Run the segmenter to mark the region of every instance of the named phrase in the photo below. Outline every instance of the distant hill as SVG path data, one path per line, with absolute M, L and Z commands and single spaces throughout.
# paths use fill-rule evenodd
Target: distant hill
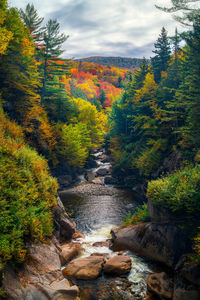
M 76 61 L 79 61 L 95 63 L 106 66 L 112 66 L 125 69 L 134 69 L 139 67 L 141 60 L 142 59 L 135 58 L 117 57 L 109 57 L 97 56 L 94 56 L 86 58 L 78 59 L 74 60 Z

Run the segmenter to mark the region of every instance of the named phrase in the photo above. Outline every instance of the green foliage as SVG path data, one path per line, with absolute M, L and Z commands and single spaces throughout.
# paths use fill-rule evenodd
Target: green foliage
M 124 225 L 138 224 L 138 223 L 142 222 L 146 222 L 150 221 L 150 218 L 148 213 L 147 204 L 143 204 L 143 205 L 138 207 L 134 213 L 134 214 L 129 213 L 124 219 L 123 224 Z
M 61 140 L 56 149 L 57 153 L 62 156 L 69 165 L 76 167 L 84 167 L 84 165 L 88 156 L 89 150 L 91 147 L 91 139 L 88 133 L 86 124 L 84 124 L 80 122 L 81 123 L 66 125 L 65 124 L 61 126 Z
M 196 167 L 187 166 L 183 170 L 179 170 L 169 176 L 158 179 L 154 181 L 149 182 L 147 191 L 147 195 L 150 200 L 156 205 L 163 206 L 169 208 L 173 211 L 180 211 L 184 214 L 190 216 L 193 214 L 197 216 L 200 212 L 200 201 L 199 203 L 200 195 L 200 167 L 198 164 Z
M 194 252 L 190 258 L 193 263 L 198 264 L 200 261 L 200 222 L 199 218 L 200 208 L 200 166 L 196 165 L 195 167 L 189 166 L 177 171 L 170 175 L 150 182 L 148 183 L 147 196 L 156 206 L 160 207 L 164 207 L 176 213 L 179 217 L 180 222 L 182 219 L 181 227 L 184 232 L 193 240 L 194 248 Z
M 0 116 L 0 167 L 0 233 L 0 264 L 3 264 L 12 259 L 17 262 L 23 262 L 26 253 L 25 244 L 26 239 L 39 240 L 44 241 L 45 237 L 50 236 L 53 229 L 53 223 L 51 209 L 56 203 L 57 182 L 49 174 L 47 162 L 33 150 L 23 144 L 23 135 L 19 127 L 14 123 L 8 120 L 1 111 Z
M 156 54 L 152 59 L 152 64 L 154 73 L 155 81 L 158 82 L 160 81 L 162 72 L 167 70 L 168 64 L 168 62 L 170 58 L 170 52 L 171 54 L 170 48 L 169 39 L 167 36 L 167 32 L 165 28 L 163 27 L 159 36 L 159 37 L 154 45 L 155 46 L 155 50 L 152 52 Z
M 27 4 L 27 5 L 24 12 L 22 9 L 19 10 L 20 16 L 24 23 L 27 28 L 29 28 L 31 34 L 34 39 L 35 42 L 40 42 L 42 38 L 42 34 L 43 34 L 41 27 L 41 23 L 43 22 L 44 18 L 39 17 L 37 12 L 34 7 L 33 4 Z

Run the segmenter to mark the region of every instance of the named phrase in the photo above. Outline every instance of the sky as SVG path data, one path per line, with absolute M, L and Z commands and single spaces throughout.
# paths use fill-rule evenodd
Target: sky
M 66 58 L 82 58 L 92 56 L 115 56 L 141 58 L 144 57 L 148 58 L 153 55 L 154 43 L 158 37 L 163 26 L 167 29 L 169 35 L 174 35 L 176 25 L 179 29 L 179 24 L 173 20 L 172 16 L 155 8 L 155 4 L 169 5 L 170 0 L 31 0 L 8 0 L 8 5 L 23 9 L 29 3 L 33 3 L 39 15 L 44 17 L 46 22 L 50 18 L 57 19 L 60 24 L 62 32 L 70 36 L 64 44 L 62 48 L 66 50 L 62 56 Z

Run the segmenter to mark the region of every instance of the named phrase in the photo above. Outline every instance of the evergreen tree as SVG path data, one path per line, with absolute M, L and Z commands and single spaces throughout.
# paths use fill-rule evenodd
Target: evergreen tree
M 106 95 L 103 89 L 101 89 L 99 100 L 102 105 L 103 105 L 106 99 Z
M 60 50 L 63 44 L 67 39 L 69 37 L 62 33 L 60 33 L 60 27 L 59 23 L 55 20 L 50 19 L 47 24 L 44 31 L 44 40 L 43 38 L 44 43 L 43 47 L 41 51 L 42 71 L 42 87 L 41 96 L 42 104 L 46 95 L 47 84 L 47 80 L 51 79 L 50 78 L 49 75 L 51 71 L 50 67 L 51 61 L 54 61 L 54 68 L 56 65 L 56 61 L 59 56 L 64 52 L 64 50 Z M 60 67 L 59 74 L 60 75 L 62 74 L 61 69 Z M 63 65 L 64 68 L 67 65 Z M 55 70 L 54 73 L 55 75 Z
M 185 69 L 184 78 L 182 83 L 177 91 L 176 95 L 176 99 L 180 107 L 185 113 L 185 121 L 186 121 L 181 130 L 182 131 L 182 135 L 187 137 L 192 143 L 191 147 L 192 145 L 196 148 L 200 148 L 200 135 L 199 131 L 200 125 L 200 84 L 199 86 L 200 78 L 200 57 L 199 53 L 200 45 L 200 26 L 197 21 L 193 26 L 193 31 L 187 32 L 185 35 L 185 39 L 189 47 L 185 62 Z
M 155 80 L 157 82 L 159 82 L 161 78 L 161 75 L 162 71 L 166 71 L 168 66 L 168 64 L 170 57 L 170 52 L 171 54 L 169 39 L 167 36 L 167 32 L 165 28 L 163 27 L 159 36 L 155 44 L 154 43 L 155 48 L 156 49 L 152 52 L 156 54 L 152 59 L 152 64 Z
M 157 8 L 169 13 L 171 13 L 182 12 L 182 16 L 178 15 L 173 15 L 176 20 L 185 25 L 191 25 L 200 15 L 200 6 L 199 8 L 200 1 L 198 0 L 171 0 L 171 2 L 172 6 L 170 8 L 162 7 L 156 5 Z
M 19 10 L 20 16 L 24 23 L 27 28 L 29 28 L 31 34 L 33 38 L 36 43 L 41 42 L 41 41 L 43 37 L 43 28 L 41 28 L 41 25 L 44 19 L 44 18 L 38 16 L 38 14 L 33 5 L 34 4 L 28 4 L 25 9 L 25 11 L 21 9 Z
M 140 89 L 142 87 L 147 74 L 149 72 L 150 68 L 148 61 L 144 58 L 143 58 L 140 64 L 140 69 L 135 72 L 134 81 L 134 88 L 136 89 Z

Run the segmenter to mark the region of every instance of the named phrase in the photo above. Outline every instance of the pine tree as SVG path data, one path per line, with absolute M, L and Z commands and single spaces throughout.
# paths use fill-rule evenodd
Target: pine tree
M 171 0 L 171 2 L 172 6 L 168 8 L 164 7 L 161 7 L 156 5 L 157 8 L 163 11 L 170 13 L 182 12 L 182 16 L 178 15 L 173 15 L 174 18 L 179 22 L 185 25 L 192 25 L 195 20 L 200 17 L 200 10 L 199 6 L 200 2 L 199 0 Z
M 46 95 L 46 90 L 47 80 L 50 79 L 49 76 L 49 72 L 51 72 L 50 68 L 49 68 L 52 61 L 54 61 L 54 66 L 56 65 L 56 61 L 59 56 L 65 51 L 60 48 L 67 39 L 69 37 L 62 33 L 60 33 L 60 27 L 59 23 L 55 20 L 50 19 L 47 24 L 45 28 L 44 35 L 44 44 L 40 54 L 42 63 L 41 65 L 42 67 L 42 85 L 41 96 L 42 104 Z M 58 75 L 61 75 L 61 68 L 60 66 L 60 70 Z M 66 65 L 64 66 L 62 67 L 66 67 Z M 55 75 L 55 70 L 54 73 Z
M 167 36 L 167 32 L 165 28 L 163 27 L 159 36 L 155 44 L 154 43 L 155 48 L 156 49 L 152 52 L 156 54 L 152 59 L 152 64 L 155 80 L 157 82 L 159 82 L 161 78 L 161 75 L 162 71 L 166 71 L 168 66 L 168 64 L 170 57 L 170 52 L 171 54 L 169 39 Z
M 23 21 L 23 22 L 27 28 L 29 28 L 31 34 L 35 42 L 36 43 L 41 42 L 41 41 L 43 37 L 43 29 L 41 26 L 42 23 L 44 19 L 43 17 L 39 17 L 37 12 L 33 5 L 34 4 L 28 4 L 25 9 L 25 11 L 24 12 L 21 8 L 19 11 L 20 16 Z

